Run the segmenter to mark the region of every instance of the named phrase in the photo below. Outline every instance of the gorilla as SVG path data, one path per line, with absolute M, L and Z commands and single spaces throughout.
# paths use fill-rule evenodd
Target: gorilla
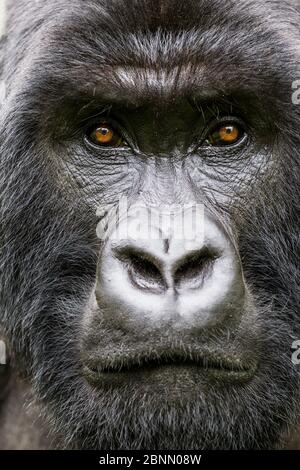
M 300 131 L 300 109 L 292 98 L 294 81 L 300 79 L 300 3 L 295 0 L 155 0 L 8 0 L 6 34 L 1 43 L 1 78 L 6 90 L 0 117 L 0 283 L 0 334 L 9 352 L 9 364 L 1 367 L 0 448 L 143 449 L 263 449 L 296 448 L 300 413 L 300 373 L 292 358 L 292 343 L 300 338 Z

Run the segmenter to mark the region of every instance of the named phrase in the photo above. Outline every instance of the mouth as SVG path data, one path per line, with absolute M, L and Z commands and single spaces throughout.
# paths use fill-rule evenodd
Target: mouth
M 201 354 L 197 352 L 187 353 L 171 351 L 153 354 L 140 354 L 132 357 L 127 355 L 96 360 L 88 362 L 84 367 L 84 374 L 88 380 L 94 384 L 100 384 L 104 381 L 109 379 L 116 380 L 128 380 L 144 376 L 151 377 L 161 376 L 164 372 L 168 374 L 172 373 L 176 376 L 181 373 L 192 373 L 193 377 L 215 379 L 219 381 L 236 382 L 245 382 L 251 380 L 255 374 L 257 369 L 257 363 L 254 361 L 244 361 L 240 358 L 227 356 L 218 354 Z

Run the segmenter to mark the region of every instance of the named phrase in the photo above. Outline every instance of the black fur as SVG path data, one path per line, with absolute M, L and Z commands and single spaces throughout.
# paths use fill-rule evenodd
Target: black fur
M 2 77 L 7 83 L 7 96 L 1 110 L 0 225 L 1 254 L 0 261 L 1 291 L 0 325 L 10 344 L 14 362 L 30 382 L 61 447 L 92 448 L 168 448 L 245 449 L 282 447 L 288 430 L 298 422 L 300 394 L 299 371 L 291 362 L 291 343 L 300 337 L 299 307 L 300 293 L 299 260 L 300 145 L 299 136 L 300 123 L 299 106 L 291 104 L 292 81 L 299 78 L 300 6 L 296 1 L 164 0 L 72 0 L 31 1 L 15 0 L 10 2 L 7 36 L 2 45 L 3 68 Z M 213 89 L 242 101 L 254 131 L 264 129 L 270 160 L 267 175 L 259 175 L 247 182 L 247 190 L 235 190 L 238 197 L 229 212 L 239 244 L 246 280 L 257 301 L 257 316 L 243 320 L 236 341 L 242 343 L 255 330 L 255 354 L 260 360 L 259 371 L 252 383 L 229 387 L 217 385 L 195 399 L 182 397 L 174 405 L 163 392 L 159 403 L 136 387 L 132 390 L 127 388 L 92 393 L 80 372 L 81 320 L 85 303 L 94 284 L 97 259 L 96 221 L 94 208 L 87 205 L 77 186 L 65 174 L 64 161 L 74 147 L 69 127 L 76 127 L 73 116 L 87 101 L 85 85 L 87 81 L 92 88 L 95 76 L 102 78 L 104 95 L 106 88 L 122 95 L 122 85 L 115 79 L 114 70 L 119 64 L 154 69 L 191 66 L 185 89 L 191 86 L 200 67 L 208 67 L 209 73 L 198 86 L 200 90 L 209 80 Z M 110 338 L 112 331 L 105 325 L 99 338 Z M 180 93 L 175 86 L 170 91 L 170 100 Z M 136 96 L 149 94 L 137 86 Z M 62 112 L 67 101 L 69 112 Z M 233 347 L 229 340 L 223 347 Z M 105 197 L 105 187 L 99 197 Z

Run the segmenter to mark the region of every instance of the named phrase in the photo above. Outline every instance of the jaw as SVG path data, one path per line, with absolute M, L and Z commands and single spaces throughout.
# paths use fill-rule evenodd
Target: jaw
M 42 402 L 56 434 L 61 437 L 63 447 L 95 449 L 231 449 L 273 448 L 279 443 L 287 425 L 291 425 L 298 412 L 299 395 L 299 378 L 286 353 L 291 335 L 290 326 L 275 322 L 279 312 L 274 312 L 269 304 L 242 315 L 242 321 L 235 330 L 213 330 L 209 333 L 198 331 L 192 336 L 189 330 L 182 331 L 180 338 L 174 338 L 174 332 L 166 329 L 151 334 L 147 331 L 143 334 L 107 323 L 101 311 L 94 312 L 88 311 L 86 302 L 78 303 L 77 310 L 67 301 L 62 301 L 55 311 L 64 312 L 65 322 L 59 339 L 57 330 L 36 332 L 43 335 L 36 344 L 35 356 L 41 358 L 35 365 L 33 378 L 37 395 Z M 218 350 L 222 358 L 239 359 L 249 366 L 254 357 L 259 365 L 250 380 L 225 380 L 221 376 L 216 377 L 201 368 L 195 356 L 215 357 Z M 104 359 L 107 366 L 109 357 L 113 367 L 126 358 L 132 363 L 139 357 L 152 357 L 158 352 L 162 362 L 146 371 L 144 366 L 135 374 L 130 364 L 130 370 L 121 377 L 115 371 L 103 381 L 97 379 L 94 384 L 84 375 L 83 367 L 89 360 L 99 362 Z M 174 352 L 176 348 L 180 357 L 169 363 L 164 357 L 165 350 Z M 192 364 L 188 364 L 182 360 L 183 350 L 194 353 Z M 69 321 L 70 317 L 81 319 L 81 324 Z
M 62 402 L 58 406 L 55 415 L 56 428 L 64 432 L 66 441 L 77 448 L 100 449 L 238 449 L 273 448 L 278 445 L 288 423 L 291 424 L 291 407 L 288 403 L 288 397 L 291 397 L 292 387 L 282 387 L 280 380 L 264 385 L 268 374 L 259 373 L 250 381 L 243 383 L 227 383 L 223 381 L 222 387 L 219 380 L 207 382 L 199 380 L 199 376 L 195 369 L 178 366 L 166 366 L 155 371 L 155 376 L 143 372 L 141 381 L 132 377 L 129 382 L 118 376 L 113 384 L 110 379 L 108 386 L 104 379 L 102 386 L 91 386 L 83 382 L 76 388 L 70 388 L 65 402 L 68 406 L 67 414 Z M 70 390 L 75 394 L 76 402 L 70 398 Z M 76 423 L 71 413 L 76 413 Z

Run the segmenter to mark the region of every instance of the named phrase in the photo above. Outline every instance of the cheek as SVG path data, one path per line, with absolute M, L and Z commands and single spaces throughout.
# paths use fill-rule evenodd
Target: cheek
M 253 153 L 247 156 L 241 155 L 239 159 L 235 156 L 231 158 L 226 155 L 210 155 L 200 159 L 199 156 L 192 156 L 187 163 L 186 168 L 189 180 L 192 181 L 195 188 L 201 188 L 201 192 L 208 197 L 212 198 L 217 204 L 228 205 L 246 196 L 253 190 L 257 190 L 258 188 L 272 172 L 275 167 L 271 157 L 270 152 Z
M 116 152 L 100 154 L 91 154 L 74 148 L 65 153 L 66 157 L 62 162 L 62 172 L 69 183 L 79 198 L 90 207 L 92 207 L 96 210 L 103 205 L 116 203 L 120 197 L 128 196 L 138 184 L 140 180 L 140 172 L 129 156 L 124 155 L 120 155 Z

